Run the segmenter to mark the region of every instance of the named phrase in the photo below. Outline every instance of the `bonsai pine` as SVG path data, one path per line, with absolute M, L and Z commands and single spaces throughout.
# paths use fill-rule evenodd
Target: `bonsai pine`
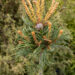
M 23 30 L 19 30 L 17 31 L 19 35 L 18 39 L 19 45 L 17 47 L 18 51 L 16 52 L 16 56 L 19 57 L 23 56 L 25 61 L 24 63 L 25 65 L 26 74 L 29 75 L 60 75 L 61 74 L 65 75 L 65 70 L 67 65 L 65 65 L 69 63 L 66 63 L 70 61 L 71 54 L 72 54 L 70 49 L 71 48 L 67 47 L 67 43 L 66 41 L 70 40 L 71 37 L 68 35 L 70 35 L 69 31 L 67 31 L 66 27 L 63 25 L 58 25 L 58 22 L 55 22 L 54 19 L 58 19 L 59 18 L 59 14 L 58 17 L 52 19 L 51 16 L 53 17 L 54 16 L 53 14 L 58 6 L 60 4 L 54 0 L 52 0 L 51 6 L 47 12 L 46 9 L 48 9 L 44 6 L 46 6 L 46 0 L 31 0 L 33 1 L 27 0 L 22 0 L 23 6 L 24 4 L 26 14 L 25 19 L 23 16 L 22 18 L 24 22 L 25 25 L 24 26 Z M 51 22 L 50 20 L 51 18 Z M 61 20 L 60 22 L 62 22 Z

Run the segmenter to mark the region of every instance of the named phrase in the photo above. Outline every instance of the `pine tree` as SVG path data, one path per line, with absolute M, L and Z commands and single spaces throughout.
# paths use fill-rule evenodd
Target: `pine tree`
M 55 12 L 55 11 L 57 8 L 59 4 L 59 3 L 54 0 L 52 0 L 50 8 L 47 11 L 47 5 L 46 0 L 32 0 L 34 1 L 26 0 L 22 0 L 22 2 L 25 8 L 25 19 L 23 15 L 22 17 L 23 21 L 24 21 L 24 25 L 25 24 L 23 29 L 17 31 L 18 35 L 18 39 L 17 40 L 19 44 L 18 45 L 16 48 L 15 54 L 14 54 L 18 62 L 21 62 L 18 59 L 18 58 L 23 57 L 23 64 L 25 67 L 25 69 L 26 75 L 64 75 L 66 74 L 65 70 L 66 72 L 67 67 L 71 61 L 70 61 L 72 54 L 72 53 L 70 49 L 67 45 L 68 45 L 67 41 L 71 39 L 70 33 L 66 27 L 67 26 L 63 25 L 63 20 L 60 19 L 60 12 Z M 54 12 L 54 16 L 53 14 Z

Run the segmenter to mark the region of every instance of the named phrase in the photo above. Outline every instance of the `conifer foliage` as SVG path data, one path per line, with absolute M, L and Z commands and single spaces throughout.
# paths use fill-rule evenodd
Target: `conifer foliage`
M 51 5 L 50 3 L 50 7 L 47 12 L 46 9 L 47 11 L 46 4 L 46 0 L 31 0 L 33 1 L 27 0 L 22 0 L 22 2 L 25 8 L 25 13 L 26 11 L 25 19 L 23 16 L 22 18 L 24 22 L 25 25 L 24 26 L 23 30 L 19 30 L 17 31 L 18 35 L 18 39 L 17 40 L 19 44 L 18 45 L 16 48 L 18 50 L 14 51 L 17 53 L 15 53 L 15 57 L 18 59 L 20 57 L 24 57 L 25 62 L 23 64 L 25 65 L 25 69 L 26 75 L 65 75 L 65 71 L 66 71 L 68 65 L 69 65 L 72 54 L 72 53 L 69 47 L 67 47 L 67 42 L 65 42 L 71 39 L 70 34 L 66 27 L 63 24 L 62 26 L 63 22 L 64 21 L 60 20 L 59 12 L 55 13 L 53 12 L 55 12 L 56 8 L 57 8 L 59 3 L 54 0 L 52 0 Z M 54 13 L 54 15 L 52 14 Z M 16 60 L 18 61 L 20 60 Z M 59 23 L 60 22 L 62 23 Z

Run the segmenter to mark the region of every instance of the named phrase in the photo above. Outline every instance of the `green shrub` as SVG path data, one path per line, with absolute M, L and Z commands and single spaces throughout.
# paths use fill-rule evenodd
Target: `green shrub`
M 54 43 L 53 42 L 50 46 L 49 44 L 50 48 L 49 50 L 47 46 L 48 42 L 44 40 L 43 40 L 42 36 L 44 35 L 48 36 L 48 26 L 46 26 L 43 30 L 39 31 L 32 27 L 32 25 L 35 25 L 29 18 L 26 14 L 24 8 L 23 10 L 23 6 L 20 1 L 21 0 L 0 0 L 0 75 L 43 75 L 43 74 L 46 75 L 74 75 L 74 66 L 75 62 L 73 57 L 72 59 L 73 54 L 71 48 L 70 50 L 69 46 L 71 47 L 72 46 L 73 51 L 74 49 L 74 41 L 72 41 L 72 44 L 69 44 L 69 43 L 72 39 L 70 31 L 66 28 L 67 23 L 74 36 L 74 34 L 75 30 L 73 29 L 74 25 L 74 9 L 71 13 L 70 10 L 70 6 L 72 4 L 66 4 L 69 5 L 65 7 L 69 8 L 69 9 L 65 9 L 69 12 L 65 12 L 65 10 L 63 7 L 65 5 L 63 1 L 58 0 L 60 3 L 58 9 L 57 9 L 58 11 L 53 14 L 50 19 L 50 22 L 52 22 L 52 26 L 50 35 L 52 36 L 50 38 L 52 41 L 57 38 L 60 30 L 63 29 L 64 32 L 63 33 L 59 39 Z M 43 43 L 38 47 L 35 43 L 31 34 L 32 31 L 35 31 L 36 35 L 36 36 L 39 41 L 42 40 Z M 45 10 L 44 15 L 47 12 L 50 6 L 51 2 L 51 0 L 46 0 L 45 3 Z M 30 38 L 30 41 L 26 41 L 24 38 L 17 34 L 17 30 L 21 30 L 23 34 L 29 38 Z M 18 42 L 19 40 L 19 43 L 23 43 L 22 44 L 18 44 Z M 73 13 L 72 16 L 69 14 Z M 73 2 L 71 1 L 70 1 L 71 3 Z M 71 8 L 73 8 L 72 6 Z M 70 26 L 71 24 L 72 26 Z M 72 27 L 72 29 L 70 28 Z M 43 52 L 42 50 L 43 48 Z M 40 74 L 41 72 L 42 74 Z M 66 17 L 63 17 L 64 16 Z
M 73 51 L 74 55 L 71 61 L 71 65 L 68 67 L 68 71 L 67 74 L 70 75 L 75 75 L 75 9 L 74 4 L 75 6 L 75 0 L 66 0 L 66 3 L 64 0 L 63 3 L 62 7 L 64 7 L 64 8 L 61 13 L 62 15 L 61 16 L 64 21 L 67 25 L 68 29 L 70 30 L 73 37 L 73 39 L 69 42 L 69 46 Z

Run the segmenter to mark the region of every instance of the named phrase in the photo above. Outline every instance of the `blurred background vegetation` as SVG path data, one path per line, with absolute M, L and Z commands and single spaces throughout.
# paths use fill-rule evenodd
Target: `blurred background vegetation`
M 14 54 L 14 49 L 17 44 L 16 37 L 17 39 L 17 33 L 16 33 L 18 29 L 22 29 L 23 27 L 22 15 L 25 14 L 22 7 L 21 0 L 0 0 L 0 75 L 22 75 L 23 72 L 25 72 L 23 64 L 24 63 L 20 61 L 24 60 L 24 59 L 22 56 L 20 60 L 19 59 L 20 63 L 15 62 L 14 64 L 13 62 L 13 57 L 12 59 L 11 55 Z M 69 29 L 72 34 L 73 38 L 72 40 L 67 43 L 69 43 L 69 47 L 72 49 L 74 54 L 75 54 L 75 4 L 75 0 L 56 0 L 60 2 L 59 10 L 61 18 L 63 19 L 64 25 L 65 23 L 68 29 Z M 74 55 L 72 59 L 71 65 L 68 67 L 68 71 L 66 71 L 67 73 L 65 74 L 70 75 L 75 75 L 75 55 Z M 51 1 L 47 0 L 49 6 L 49 2 Z M 11 68 L 10 70 L 10 66 L 12 66 Z M 11 65 L 10 63 L 11 61 Z M 48 9 L 48 6 L 47 7 Z

